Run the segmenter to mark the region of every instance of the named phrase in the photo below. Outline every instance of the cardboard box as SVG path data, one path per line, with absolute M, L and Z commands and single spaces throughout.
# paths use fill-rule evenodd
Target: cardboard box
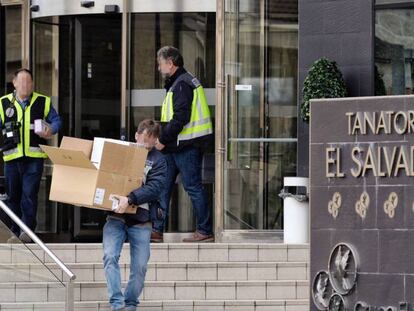
M 55 201 L 87 207 L 106 210 L 112 210 L 113 203 L 110 197 L 112 194 L 127 195 L 133 190 L 141 186 L 146 159 L 148 151 L 144 148 L 140 148 L 133 145 L 129 146 L 108 142 L 104 142 L 100 167 L 98 170 L 90 160 L 93 146 L 93 141 L 69 137 L 63 137 L 61 144 L 59 148 L 50 146 L 41 145 L 42 150 L 46 153 L 54 164 L 53 168 L 52 181 L 49 199 Z M 135 213 L 137 208 L 131 207 L 127 209 L 127 213 Z
M 106 142 L 110 142 L 128 146 L 132 144 L 132 143 L 120 140 L 111 139 L 98 137 L 95 137 L 93 143 L 92 153 L 90 159 L 91 157 L 91 161 L 98 169 L 100 168 L 100 164 L 102 157 L 103 149 L 105 141 Z

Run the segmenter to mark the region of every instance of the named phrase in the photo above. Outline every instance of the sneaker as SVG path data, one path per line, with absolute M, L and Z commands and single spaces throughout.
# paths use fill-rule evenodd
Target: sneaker
M 214 237 L 213 234 L 211 234 L 205 235 L 197 231 L 196 230 L 193 234 L 193 235 L 191 238 L 187 238 L 183 239 L 183 242 L 199 242 L 203 243 L 208 242 L 212 242 L 214 241 Z
M 10 237 L 7 241 L 8 244 L 21 244 L 21 242 L 19 238 L 16 236 L 14 235 Z
M 28 233 L 22 232 L 19 237 L 20 240 L 24 243 L 32 243 L 32 242 L 31 238 L 26 234 Z
M 155 231 L 152 231 L 151 234 L 151 240 L 149 241 L 156 243 L 162 243 L 163 241 L 163 233 Z

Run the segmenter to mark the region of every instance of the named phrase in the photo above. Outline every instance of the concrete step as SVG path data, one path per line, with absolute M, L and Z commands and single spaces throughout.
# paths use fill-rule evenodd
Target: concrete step
M 163 243 L 159 244 L 151 244 L 151 255 L 150 262 L 309 262 L 309 244 L 297 245 L 292 245 L 268 243 L 247 243 L 243 244 L 239 243 L 201 243 L 197 244 L 173 243 Z M 96 244 L 49 244 L 47 245 L 64 263 L 100 263 L 102 260 L 102 244 L 98 243 Z M 47 262 L 53 262 L 36 244 L 29 244 L 32 253 L 23 245 L 19 244 L 12 245 L 8 244 L 0 244 L 0 263 L 37 263 L 38 261 L 32 252 L 41 260 Z M 125 243 L 119 263 L 129 263 L 129 244 Z
M 171 262 L 152 262 L 148 264 L 146 280 L 151 281 L 226 281 L 289 280 L 307 280 L 309 272 L 309 264 L 301 262 L 220 262 L 216 263 L 212 262 L 189 262 L 185 263 Z M 66 275 L 54 264 L 46 264 L 50 271 L 40 263 L 6 264 L 0 263 L 0 278 L 1 282 L 30 282 L 55 281 L 56 277 L 60 280 L 67 280 Z M 68 268 L 77 276 L 76 282 L 84 281 L 88 282 L 99 281 L 105 281 L 104 271 L 102 263 L 67 263 Z M 122 280 L 126 281 L 129 276 L 130 264 L 123 264 L 120 267 Z
M 216 311 L 300 311 L 309 309 L 308 295 L 309 291 L 308 279 L 309 271 L 309 246 L 263 243 L 213 243 L 203 244 L 164 243 L 151 245 L 151 256 L 144 290 L 141 296 L 142 304 L 139 310 Z M 65 298 L 65 287 L 56 279 L 65 280 L 65 275 L 37 245 L 29 245 L 30 250 L 23 245 L 0 244 L 0 310 L 63 310 L 62 302 Z M 107 300 L 107 291 L 102 262 L 102 244 L 48 244 L 48 246 L 77 276 L 74 288 L 76 310 L 110 310 Z M 120 260 L 123 287 L 129 274 L 129 244 L 125 244 Z M 39 262 L 47 262 L 47 269 Z
M 307 299 L 309 291 L 308 280 L 298 281 L 293 280 L 291 281 L 178 281 L 146 281 L 143 293 L 140 299 L 147 300 L 272 300 Z M 60 302 L 65 300 L 65 289 L 62 284 L 54 282 L 8 283 L 0 283 L 0 302 L 4 303 L 7 302 Z M 106 282 L 80 282 L 74 284 L 74 291 L 75 301 L 103 301 L 107 300 L 107 289 Z M 123 282 L 123 286 L 127 285 Z
M 166 300 L 160 301 L 142 301 L 139 306 L 139 311 L 305 311 L 309 310 L 309 302 L 304 298 L 299 300 L 254 300 L 250 301 L 242 300 L 199 300 L 177 301 Z M 0 303 L 0 311 L 60 311 L 64 310 L 64 303 Z M 109 303 L 101 301 L 92 301 L 88 302 L 75 302 L 75 311 L 111 311 Z

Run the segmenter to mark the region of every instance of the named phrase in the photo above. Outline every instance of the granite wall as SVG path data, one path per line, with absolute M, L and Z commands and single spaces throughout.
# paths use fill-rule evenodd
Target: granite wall
M 337 287 L 348 287 L 338 300 L 342 299 L 348 306 L 348 310 L 380 310 L 379 307 L 388 307 L 382 310 L 414 310 L 414 248 L 411 244 L 414 238 L 414 96 L 397 96 L 395 97 L 373 97 L 327 100 L 317 100 L 312 102 L 312 117 L 310 129 L 310 173 L 311 243 L 311 310 L 318 310 L 312 296 L 327 304 L 330 296 L 342 288 L 336 289 L 331 284 L 337 281 Z M 330 272 L 329 281 L 323 273 L 318 275 L 320 271 Z M 359 307 L 353 309 L 359 301 Z M 368 309 L 374 306 L 379 309 Z
M 298 67 L 299 73 L 298 89 L 299 95 L 298 109 L 300 110 L 301 94 L 304 80 L 310 67 L 317 58 L 325 57 L 337 62 L 346 82 L 349 96 L 367 96 L 374 95 L 374 43 L 374 17 L 373 0 L 299 0 L 299 63 Z M 309 125 L 298 118 L 298 176 L 308 176 L 308 168 L 309 160 L 308 156 L 309 130 Z

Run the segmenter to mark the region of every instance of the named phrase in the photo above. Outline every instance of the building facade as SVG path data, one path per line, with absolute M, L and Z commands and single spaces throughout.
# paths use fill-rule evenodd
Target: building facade
M 300 87 L 306 67 L 316 55 L 299 49 L 304 36 L 298 29 L 302 25 L 300 8 L 305 2 L 290 0 L 277 1 L 265 0 L 193 0 L 125 1 L 118 0 L 90 1 L 38 0 L 29 1 L 1 0 L 1 81 L 2 94 L 10 90 L 13 71 L 25 65 L 33 70 L 37 90 L 50 95 L 63 120 L 63 127 L 57 138 L 50 143 L 57 146 L 62 136 L 74 136 L 87 139 L 102 137 L 133 139 L 137 124 L 144 118 L 160 119 L 160 108 L 165 91 L 157 67 L 155 54 L 163 45 L 174 45 L 182 51 L 187 69 L 198 77 L 205 88 L 215 124 L 215 144 L 205 155 L 203 163 L 203 180 L 213 213 L 217 241 L 241 241 L 256 240 L 283 241 L 283 202 L 278 196 L 283 184 L 283 177 L 303 174 L 306 169 L 298 172 L 298 167 L 306 167 L 305 159 L 301 162 L 300 132 L 306 138 L 306 129 L 297 121 Z M 37 231 L 51 241 L 99 241 L 105 216 L 102 212 L 48 201 L 48 191 L 50 187 L 51 167 L 49 163 L 42 181 Z M 190 200 L 178 181 L 172 198 L 168 229 L 171 234 L 194 231 L 194 218 Z

